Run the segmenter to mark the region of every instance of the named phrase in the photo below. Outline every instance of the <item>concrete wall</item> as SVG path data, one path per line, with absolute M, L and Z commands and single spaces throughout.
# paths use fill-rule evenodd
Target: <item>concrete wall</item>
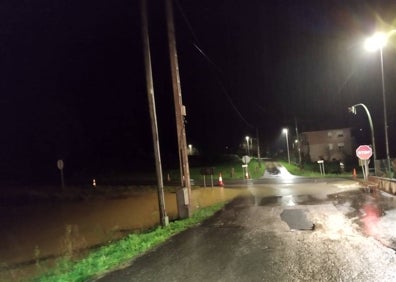
M 369 182 L 374 183 L 377 187 L 379 189 L 390 194 L 395 195 L 396 195 L 396 179 L 385 178 L 373 176 L 369 176 Z

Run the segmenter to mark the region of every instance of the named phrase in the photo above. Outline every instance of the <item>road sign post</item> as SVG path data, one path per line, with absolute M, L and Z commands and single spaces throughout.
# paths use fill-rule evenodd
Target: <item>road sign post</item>
M 248 179 L 249 179 L 248 165 L 251 160 L 252 159 L 248 156 L 246 155 L 242 157 L 242 161 L 244 165 L 242 165 L 243 171 L 244 169 L 243 173 L 245 174 L 245 178 Z
M 59 159 L 57 162 L 57 166 L 60 171 L 61 180 L 61 184 L 62 190 L 63 190 L 65 186 L 64 179 L 63 169 L 64 167 L 64 163 L 62 159 Z
M 360 145 L 356 150 L 356 155 L 359 159 L 363 161 L 362 168 L 363 172 L 364 180 L 367 180 L 368 178 L 368 171 L 369 173 L 368 164 L 368 160 L 371 158 L 372 154 L 372 148 L 368 145 Z
M 324 160 L 318 160 L 317 162 L 319 165 L 321 175 L 325 175 L 325 173 Z

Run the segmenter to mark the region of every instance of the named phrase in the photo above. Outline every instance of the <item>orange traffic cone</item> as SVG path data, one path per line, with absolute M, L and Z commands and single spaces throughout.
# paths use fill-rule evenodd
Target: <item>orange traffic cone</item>
M 353 171 L 353 175 L 352 175 L 355 179 L 357 175 L 356 174 L 356 169 L 354 167 Z
M 224 185 L 222 178 L 222 174 L 220 172 L 218 182 L 218 186 L 219 186 L 223 187 Z

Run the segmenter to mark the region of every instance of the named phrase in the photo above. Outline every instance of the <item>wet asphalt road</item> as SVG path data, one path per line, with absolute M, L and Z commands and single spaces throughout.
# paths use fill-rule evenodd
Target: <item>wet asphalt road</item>
M 294 184 L 250 183 L 246 189 L 246 195 L 237 198 L 214 216 L 198 226 L 176 235 L 162 245 L 135 259 L 121 269 L 110 273 L 98 279 L 98 281 L 396 281 L 396 252 L 391 248 L 394 232 L 393 228 L 395 203 L 393 197 L 378 193 L 374 195 L 361 190 L 355 181 L 335 180 L 331 182 L 299 182 Z M 298 210 L 316 227 L 312 230 L 291 230 L 287 222 L 283 221 L 281 215 L 286 210 Z

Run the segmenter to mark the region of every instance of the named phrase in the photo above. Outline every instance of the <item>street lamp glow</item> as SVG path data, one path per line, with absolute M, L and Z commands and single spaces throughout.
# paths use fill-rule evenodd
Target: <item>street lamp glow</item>
M 247 144 L 247 155 L 250 156 L 249 147 L 249 141 L 250 137 L 248 136 L 245 137 Z
M 386 45 L 387 40 L 390 36 L 396 32 L 396 30 L 392 30 L 387 33 L 383 33 L 377 32 L 371 37 L 366 40 L 365 45 L 366 50 L 373 51 L 380 50 L 380 58 L 382 85 L 383 110 L 384 118 L 385 143 L 388 175 L 391 173 L 391 166 L 389 149 L 388 132 L 387 112 L 386 97 L 386 93 L 384 73 L 383 53 L 383 49 Z
M 373 35 L 365 40 L 364 46 L 367 51 L 374 52 L 379 50 L 385 47 L 386 46 L 388 37 L 387 34 L 386 34 L 382 32 L 378 32 Z
M 288 133 L 288 129 L 286 128 L 285 127 L 282 131 L 285 135 L 287 147 L 288 162 L 290 165 L 290 152 L 289 148 Z

